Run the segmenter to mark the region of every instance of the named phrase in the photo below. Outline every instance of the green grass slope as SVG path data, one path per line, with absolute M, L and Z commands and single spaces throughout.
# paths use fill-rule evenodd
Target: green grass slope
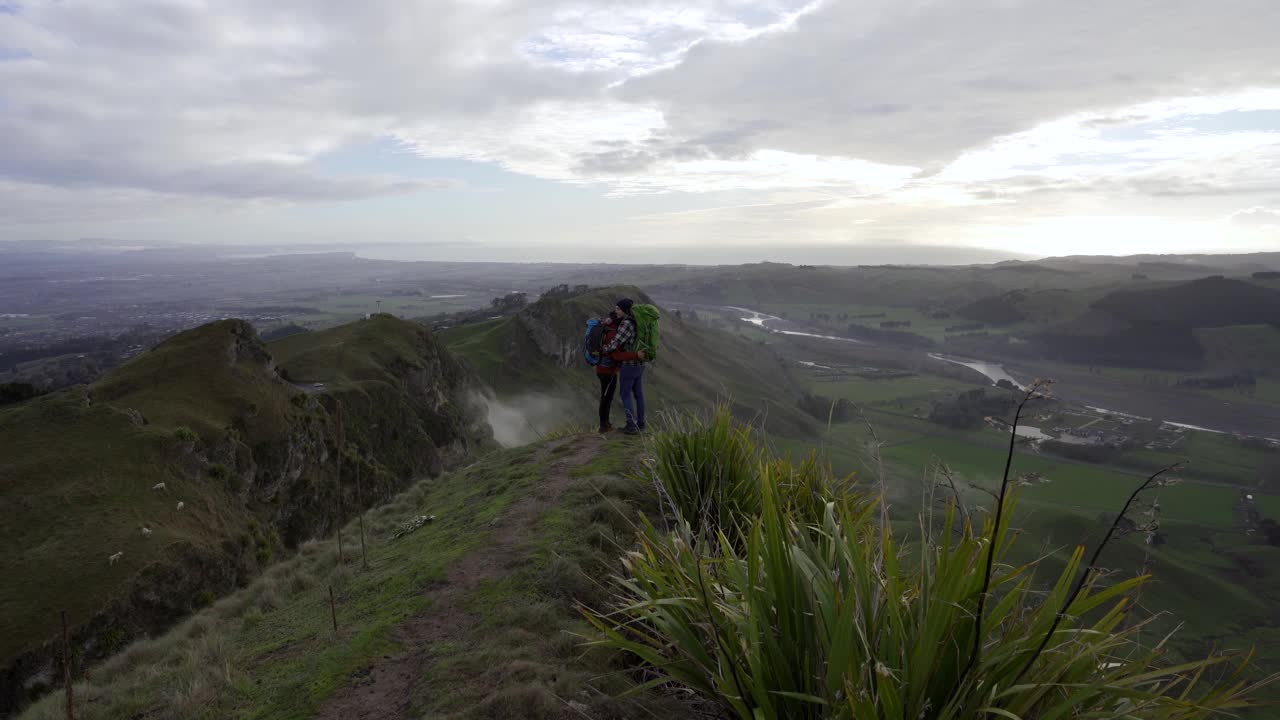
M 644 444 L 632 438 L 578 435 L 493 454 L 466 469 L 420 483 L 367 516 L 368 568 L 362 566 L 356 549 L 357 524 L 347 525 L 346 564 L 339 564 L 334 539 L 307 544 L 299 556 L 275 566 L 248 587 L 216 603 L 166 635 L 130 646 L 76 686 L 77 718 L 222 718 L 266 719 L 419 717 L 452 718 L 686 717 L 692 709 L 657 691 L 619 699 L 631 686 L 623 657 L 581 646 L 588 627 L 577 611 L 578 603 L 603 606 L 603 578 L 618 568 L 619 548 L 630 545 L 634 513 L 657 511 L 649 484 L 623 476 L 640 463 Z M 55 694 L 26 711 L 25 720 L 63 717 L 60 696 Z M 397 530 L 415 517 L 434 516 L 435 520 L 397 538 Z M 333 633 L 329 588 L 334 593 L 338 632 Z
M 279 552 L 335 525 L 341 510 L 356 506 L 355 472 L 362 473 L 364 503 L 387 498 L 412 479 L 435 472 L 482 442 L 462 396 L 466 374 L 420 325 L 383 317 L 307 336 L 310 346 L 295 342 L 278 351 L 290 364 L 334 381 L 333 392 L 307 394 L 279 377 L 272 354 L 245 321 L 214 322 L 178 335 L 116 369 L 92 386 L 73 388 L 0 409 L 0 433 L 6 451 L 0 456 L 0 543 L 11 550 L 0 555 L 0 655 L 0 713 L 15 706 L 53 677 L 59 610 L 64 609 L 87 660 L 99 659 L 134 637 L 155 632 L 251 578 Z M 349 445 L 365 452 L 345 454 L 342 488 L 337 484 L 333 412 L 337 399 L 344 400 Z
M 299 384 L 323 383 L 323 398 L 340 401 L 350 421 L 347 427 L 348 444 L 362 456 L 360 462 L 407 469 L 409 475 L 436 474 L 446 465 L 472 453 L 489 435 L 473 402 L 474 379 L 431 332 L 419 324 L 384 314 L 329 329 L 291 336 L 268 344 L 282 375 Z
M 1274 373 L 1280 376 L 1280 324 L 1270 325 L 1237 325 L 1198 329 L 1195 334 L 1205 350 L 1209 366 L 1213 371 L 1226 372 Z
M 440 333 L 451 350 L 463 359 L 500 397 L 515 397 L 535 392 L 561 397 L 571 408 L 562 420 L 575 419 L 585 425 L 595 423 L 599 386 L 593 370 L 583 361 L 582 346 L 586 319 L 606 315 L 619 297 L 628 296 L 641 303 L 652 300 L 638 288 L 624 286 L 594 290 L 574 297 L 539 300 L 512 317 L 457 327 Z M 768 431 L 792 435 L 810 435 L 814 423 L 796 407 L 802 390 L 789 371 L 788 364 L 764 345 L 663 311 L 660 356 L 646 367 L 644 379 L 648 412 L 654 415 L 679 409 L 704 408 L 718 400 L 730 400 L 739 417 L 750 418 Z M 621 418 L 621 406 L 615 408 L 615 418 Z

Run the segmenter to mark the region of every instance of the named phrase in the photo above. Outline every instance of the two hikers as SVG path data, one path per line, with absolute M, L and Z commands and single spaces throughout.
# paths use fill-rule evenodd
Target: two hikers
M 610 337 L 607 330 L 602 349 L 602 357 L 608 357 L 618 365 L 617 373 L 626 420 L 622 433 L 636 434 L 645 428 L 645 402 L 643 390 L 644 350 L 636 347 L 638 338 L 636 321 L 632 313 L 634 301 L 625 297 L 618 300 L 612 317 L 616 318 L 616 328 Z M 606 431 L 607 408 L 606 400 L 602 395 L 602 431 Z M 612 403 L 612 393 L 610 392 L 607 402 Z

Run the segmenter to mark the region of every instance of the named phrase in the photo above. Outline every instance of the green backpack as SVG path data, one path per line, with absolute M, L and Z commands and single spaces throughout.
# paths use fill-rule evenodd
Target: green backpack
M 644 350 L 646 363 L 657 358 L 659 347 L 659 324 L 660 314 L 657 306 L 646 304 L 636 304 L 631 309 L 631 314 L 636 324 L 637 336 L 635 347 L 635 351 Z

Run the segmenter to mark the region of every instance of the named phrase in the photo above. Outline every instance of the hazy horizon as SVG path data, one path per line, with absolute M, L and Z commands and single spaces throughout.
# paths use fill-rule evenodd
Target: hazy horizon
M 1038 256 L 966 247 L 891 245 L 813 246 L 774 247 L 718 245 L 707 247 L 633 247 L 589 249 L 571 245 L 497 246 L 471 242 L 445 243 L 308 243 L 290 244 L 260 243 L 214 244 L 165 243 L 133 244 L 124 239 L 86 238 L 73 241 L 21 242 L 0 243 L 0 252 L 50 252 L 58 254 L 122 254 L 147 251 L 170 251 L 188 254 L 215 255 L 224 259 L 301 254 L 350 253 L 360 258 L 405 262 L 425 261 L 478 263 L 483 262 L 519 263 L 733 265 L 766 262 L 843 266 L 885 264 L 940 265 L 984 264 L 1009 260 L 1035 260 Z
M 757 247 L 719 245 L 701 248 L 624 248 L 606 253 L 584 252 L 583 248 L 572 246 L 505 247 L 466 242 L 427 244 L 403 243 L 310 243 L 288 244 L 262 243 L 216 244 L 167 243 L 131 244 L 122 239 L 84 238 L 72 241 L 21 241 L 0 243 L 0 256 L 47 255 L 86 258 L 161 253 L 183 260 L 203 258 L 227 260 L 298 255 L 343 254 L 362 259 L 401 262 L 438 262 L 536 264 L 676 265 L 705 266 L 770 263 L 843 267 L 884 265 L 945 266 L 986 265 L 1008 261 L 1031 262 L 1065 258 L 1108 258 L 1121 262 L 1129 258 L 1183 258 L 1195 255 L 1229 258 L 1266 254 L 1274 257 L 1279 251 L 1263 251 L 1192 253 L 1147 253 L 1132 255 L 1078 254 L 1046 256 L 967 247 L 888 245 Z

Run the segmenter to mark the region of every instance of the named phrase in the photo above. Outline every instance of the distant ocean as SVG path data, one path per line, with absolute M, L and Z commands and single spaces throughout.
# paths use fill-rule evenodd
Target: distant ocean
M 705 243 L 695 247 L 676 247 L 653 245 L 573 246 L 542 246 L 521 244 L 493 245 L 478 243 L 425 244 L 383 244 L 350 247 L 362 258 L 401 261 L 606 263 L 719 265 L 764 262 L 829 265 L 880 265 L 887 264 L 932 265 L 959 265 L 1030 259 L 1031 256 L 978 248 L 900 245 L 887 246 L 829 245 L 792 246 L 781 244 L 773 246 Z

